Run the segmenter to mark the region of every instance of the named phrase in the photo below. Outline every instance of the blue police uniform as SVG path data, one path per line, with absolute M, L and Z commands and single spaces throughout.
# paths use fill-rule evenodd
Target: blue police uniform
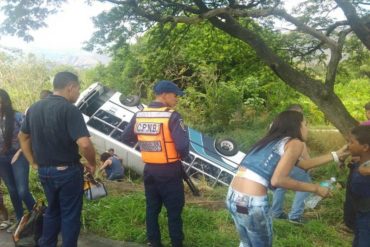
M 161 247 L 161 236 L 158 222 L 158 218 L 163 203 L 167 210 L 169 233 L 173 247 L 181 247 L 184 237 L 182 227 L 182 221 L 181 214 L 185 201 L 181 159 L 172 163 L 160 164 L 154 164 L 146 163 L 144 170 L 144 184 L 146 200 L 146 215 L 147 237 L 152 247 Z M 189 152 L 189 139 L 187 131 L 183 124 L 181 116 L 178 112 L 174 111 L 169 120 L 169 127 L 173 141 L 180 158 L 184 158 L 188 156 Z M 121 137 L 122 141 L 126 142 L 136 142 L 138 139 L 134 131 L 136 120 L 136 114 L 125 129 Z M 160 87 L 164 85 L 159 82 L 153 90 L 158 94 L 170 89 Z M 155 101 L 149 104 L 149 108 L 161 108 L 166 106 L 163 103 Z M 174 92 L 180 95 L 180 93 Z

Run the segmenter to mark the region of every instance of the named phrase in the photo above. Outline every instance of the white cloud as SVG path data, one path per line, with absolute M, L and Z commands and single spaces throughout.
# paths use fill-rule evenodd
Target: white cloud
M 91 19 L 92 17 L 97 15 L 103 11 L 109 9 L 111 5 L 93 1 L 92 5 L 87 5 L 84 0 L 73 0 L 62 5 L 62 10 L 56 14 L 49 16 L 47 22 L 48 27 L 37 30 L 31 33 L 34 38 L 34 42 L 27 43 L 16 37 L 2 36 L 0 40 L 0 45 L 9 46 L 27 51 L 31 51 L 35 49 L 56 50 L 60 51 L 71 50 L 79 50 L 83 47 L 83 42 L 88 40 L 94 31 L 94 26 Z

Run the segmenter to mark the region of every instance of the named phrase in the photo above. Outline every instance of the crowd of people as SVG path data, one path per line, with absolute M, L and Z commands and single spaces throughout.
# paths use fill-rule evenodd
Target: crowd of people
M 38 242 L 39 247 L 56 247 L 59 233 L 61 233 L 63 247 L 76 247 L 81 225 L 80 221 L 83 199 L 83 171 L 94 174 L 97 167 L 95 150 L 81 112 L 74 105 L 79 96 L 80 84 L 77 76 L 69 72 L 60 72 L 55 75 L 53 82 L 53 92 L 44 89 L 40 94 L 40 100 L 28 108 L 25 115 L 14 110 L 11 99 L 5 90 L 0 89 L 0 178 L 7 188 L 15 214 L 15 222 L 10 221 L 0 188 L 0 230 L 14 231 L 24 213 L 23 203 L 28 211 L 32 210 L 35 204 L 35 200 L 29 188 L 29 175 L 30 167 L 36 169 L 46 197 L 48 205 L 44 215 L 42 235 Z M 307 124 L 301 105 L 293 105 L 276 116 L 264 137 L 257 141 L 248 151 L 228 189 L 226 203 L 240 237 L 240 247 L 264 247 L 272 246 L 273 234 L 272 224 L 273 218 L 286 219 L 295 224 L 303 224 L 304 201 L 310 192 L 324 198 L 330 196 L 330 189 L 311 182 L 309 171 L 328 162 L 342 160 L 351 155 L 350 171 L 347 184 L 346 201 L 344 207 L 344 221 L 354 232 L 353 247 L 369 246 L 370 240 L 370 102 L 365 107 L 367 121 L 352 129 L 348 144 L 334 152 L 311 158 L 306 143 L 308 132 Z M 182 247 L 184 238 L 183 225 L 181 214 L 185 203 L 182 160 L 189 156 L 189 137 L 180 114 L 173 109 L 184 92 L 172 81 L 161 80 L 154 85 L 155 100 L 142 110 L 135 114 L 121 136 L 123 142 L 138 141 L 144 164 L 144 183 L 146 202 L 146 230 L 149 247 L 162 247 L 158 217 L 163 205 L 167 211 L 169 233 L 172 247 Z M 100 155 L 100 171 L 105 171 L 108 180 L 121 180 L 124 175 L 122 160 L 115 153 L 113 148 Z M 287 189 L 296 191 L 290 213 L 286 214 L 283 209 L 284 195 Z M 270 188 L 273 192 L 272 206 L 270 207 L 267 193 Z M 80 161 L 80 153 L 87 161 L 83 166 Z

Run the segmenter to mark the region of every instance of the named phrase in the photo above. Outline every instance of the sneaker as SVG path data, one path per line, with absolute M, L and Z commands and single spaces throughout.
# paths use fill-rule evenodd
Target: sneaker
M 289 222 L 290 222 L 297 225 L 303 225 L 307 223 L 307 221 L 301 217 L 302 218 L 290 219 L 289 218 Z
M 8 228 L 12 225 L 12 222 L 9 220 L 5 220 L 1 222 L 0 225 L 0 230 L 4 230 Z
M 150 242 L 146 244 L 148 245 L 146 246 L 151 247 L 163 247 L 161 243 L 157 244 L 159 243 L 152 243 Z
M 288 219 L 288 215 L 286 213 L 282 212 L 281 214 L 273 217 L 273 218 L 278 219 L 284 219 L 284 220 Z
M 16 222 L 13 224 L 8 228 L 7 229 L 6 231 L 9 233 L 14 233 L 18 226 L 19 222 L 18 220 L 17 222 Z

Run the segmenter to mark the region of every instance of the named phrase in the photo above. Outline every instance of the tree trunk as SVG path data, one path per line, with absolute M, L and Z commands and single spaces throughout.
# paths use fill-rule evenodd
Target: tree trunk
M 325 115 L 326 118 L 342 133 L 345 137 L 349 135 L 351 129 L 359 123 L 357 122 L 348 112 L 345 108 L 342 102 L 334 93 L 325 98 L 321 98 L 317 96 L 313 95 L 314 96 L 309 97 L 319 108 Z

